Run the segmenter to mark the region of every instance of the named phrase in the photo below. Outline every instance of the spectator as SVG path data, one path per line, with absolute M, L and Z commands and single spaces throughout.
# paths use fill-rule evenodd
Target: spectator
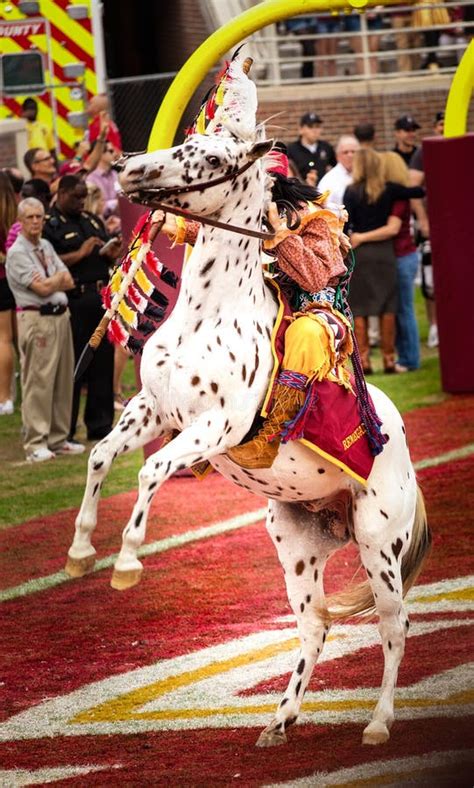
M 116 158 L 116 153 L 114 148 L 111 143 L 107 142 L 105 146 L 99 162 L 96 168 L 86 177 L 86 182 L 94 184 L 99 187 L 103 195 L 105 202 L 103 214 L 105 219 L 113 214 L 117 215 L 118 211 L 118 194 L 119 190 L 118 175 L 112 168 L 112 164 Z
M 33 148 L 26 151 L 24 158 L 24 163 L 31 174 L 31 179 L 25 182 L 25 186 L 32 184 L 35 189 L 43 188 L 49 205 L 51 201 L 53 192 L 57 189 L 52 185 L 56 178 L 56 169 L 55 162 L 52 155 L 45 149 L 41 148 Z M 36 182 L 41 181 L 41 186 Z M 46 183 L 47 190 L 44 185 Z
M 375 148 L 375 128 L 373 124 L 369 123 L 362 123 L 355 126 L 354 131 L 354 135 L 359 143 L 360 147 L 369 148 Z
M 416 44 L 415 36 L 409 29 L 411 26 L 411 14 L 408 9 L 402 10 L 398 9 L 390 14 L 390 23 L 394 32 L 394 36 L 397 53 L 397 70 L 400 72 L 411 71 L 412 67 L 412 56 L 406 51 Z
M 56 160 L 55 142 L 52 130 L 42 123 L 37 119 L 38 111 L 38 102 L 34 99 L 30 97 L 25 99 L 22 105 L 22 116 L 26 122 L 27 140 L 27 145 L 28 149 L 38 148 L 46 150 L 53 156 L 53 160 Z
M 317 18 L 314 14 L 310 16 L 299 16 L 291 18 L 285 21 L 284 28 L 287 32 L 301 37 L 301 45 L 302 53 L 305 58 L 310 58 L 302 63 L 301 76 L 303 79 L 308 78 L 313 78 L 314 72 L 315 38 L 305 38 L 306 35 L 314 35 L 317 31 Z
M 117 154 L 122 153 L 122 145 L 121 136 L 117 126 L 110 118 L 108 114 L 109 106 L 108 97 L 104 94 L 98 94 L 90 99 L 88 106 L 88 112 L 91 119 L 88 132 L 88 138 L 91 145 L 99 136 L 101 132 L 101 126 L 105 120 L 107 123 L 106 140 L 113 146 Z
M 99 135 L 91 146 L 89 139 L 84 138 L 78 142 L 76 149 L 76 153 L 73 159 L 62 164 L 59 171 L 60 176 L 73 174 L 81 178 L 85 177 L 95 169 L 99 163 L 106 144 L 106 137 L 109 127 L 109 123 L 104 112 L 99 114 Z
M 320 58 L 317 63 L 317 68 L 318 76 L 327 77 L 336 76 L 337 66 L 335 55 L 337 50 L 337 36 L 333 34 L 339 33 L 342 29 L 341 19 L 337 16 L 327 14 L 317 16 L 317 33 L 321 36 L 317 40 L 317 53 Z
M 434 295 L 430 241 L 429 240 L 429 223 L 425 203 L 421 200 L 415 200 L 413 205 L 417 219 L 419 232 L 421 236 L 422 288 L 429 325 L 427 344 L 428 348 L 435 348 L 439 345 Z M 410 163 L 410 181 L 413 186 L 423 186 L 425 181 L 422 145 L 413 154 Z M 444 132 L 444 111 L 438 111 L 435 116 L 433 132 L 435 136 L 442 136 Z
M 11 391 L 14 370 L 14 349 L 13 344 L 15 313 L 15 301 L 7 280 L 5 264 L 6 258 L 6 247 L 7 235 L 17 216 L 17 202 L 13 186 L 7 170 L 0 170 L 0 177 L 0 416 L 13 414 L 14 408 Z
M 46 211 L 48 209 L 51 196 L 48 184 L 40 179 L 33 179 L 25 183 L 21 177 L 20 191 L 17 196 L 18 200 L 30 197 L 34 197 L 42 203 Z M 11 226 L 7 236 L 6 247 L 7 251 L 13 244 L 21 231 L 21 223 L 17 220 Z
M 392 205 L 386 225 L 370 232 L 356 234 L 354 241 L 359 244 L 369 241 L 378 241 L 393 238 L 395 253 L 397 259 L 398 303 L 396 318 L 396 345 L 398 356 L 396 372 L 405 372 L 419 368 L 420 361 L 419 340 L 417 323 L 414 308 L 414 283 L 418 268 L 419 259 L 416 246 L 411 232 L 411 212 L 409 200 L 396 200 Z M 409 172 L 401 157 L 394 152 L 380 153 L 385 181 L 407 187 L 409 183 Z
M 73 274 L 75 286 L 70 295 L 71 319 L 76 363 L 103 314 L 100 292 L 109 279 L 109 263 L 119 255 L 121 245 L 119 239 L 104 255 L 99 251 L 109 238 L 100 217 L 84 211 L 84 205 L 87 194 L 86 184 L 73 175 L 67 175 L 60 179 L 56 203 L 45 223 L 44 234 Z M 74 384 L 73 405 L 69 440 L 75 437 L 82 385 L 87 382 L 87 397 L 84 416 L 88 438 L 92 440 L 101 439 L 110 432 L 114 416 L 113 395 L 113 369 L 114 349 L 106 338 L 101 344 L 83 378 Z
M 295 164 L 303 179 L 310 185 L 315 186 L 324 175 L 337 163 L 333 147 L 327 142 L 322 140 L 323 121 L 317 114 L 310 112 L 303 115 L 300 121 L 299 132 L 299 139 L 288 146 L 288 156 Z
M 363 39 L 361 35 L 355 35 L 361 31 L 361 19 L 360 14 L 355 12 L 343 16 L 343 29 L 346 33 L 353 34 L 350 38 L 352 51 L 357 55 L 356 60 L 356 70 L 358 75 L 363 75 L 365 72 L 365 67 L 363 53 Z M 379 14 L 373 11 L 365 11 L 368 31 L 378 31 L 383 29 L 383 17 Z M 367 36 L 368 49 L 370 54 L 378 52 L 380 36 L 377 34 Z M 368 77 L 372 74 L 376 74 L 378 70 L 378 58 L 368 54 L 369 66 L 369 73 L 365 75 Z
M 438 25 L 449 25 L 451 20 L 448 9 L 444 7 L 443 0 L 418 0 L 414 6 L 412 14 L 412 23 L 413 27 L 423 29 L 424 46 L 430 50 L 426 55 L 425 59 L 421 66 L 422 69 L 429 69 L 435 71 L 439 70 L 439 64 L 437 58 L 437 51 L 441 31 Z
M 336 147 L 337 164 L 323 176 L 318 186 L 319 191 L 323 193 L 328 189 L 330 192 L 329 202 L 342 205 L 345 190 L 352 181 L 352 175 L 353 159 L 356 151 L 359 147 L 359 143 L 355 137 L 351 135 L 342 135 L 339 140 Z
M 73 378 L 73 349 L 66 291 L 73 287 L 73 281 L 68 270 L 55 253 L 50 243 L 41 237 L 44 219 L 44 206 L 34 198 L 27 198 L 19 203 L 18 213 L 22 228 L 19 236 L 7 254 L 7 278 L 17 304 L 19 344 L 22 382 L 22 414 L 25 452 L 28 462 L 40 462 L 54 458 L 58 454 L 77 454 L 84 451 L 84 446 L 67 441 L 70 422 Z
M 397 119 L 395 123 L 395 135 L 396 143 L 393 150 L 401 156 L 408 167 L 413 153 L 417 150 L 416 141 L 416 132 L 421 126 L 409 115 L 404 115 Z
M 352 246 L 355 251 L 356 265 L 352 276 L 349 300 L 355 319 L 355 331 L 365 374 L 372 374 L 372 369 L 370 364 L 367 320 L 370 315 L 379 315 L 381 324 L 381 345 L 384 373 L 396 373 L 395 356 L 395 317 L 397 309 L 397 263 L 391 238 L 396 233 L 381 234 L 372 233 L 386 227 L 394 200 L 424 196 L 421 189 L 412 189 L 384 180 L 381 156 L 369 149 L 360 149 L 355 153 L 353 168 L 353 184 L 347 187 L 344 200 L 348 212 Z
M 116 235 L 120 234 L 121 224 L 120 218 L 116 215 L 112 214 L 106 219 L 104 218 L 105 200 L 102 191 L 99 186 L 86 181 L 87 191 L 87 195 L 85 203 L 85 210 L 100 217 L 104 224 L 107 231 L 110 235 Z
M 415 313 L 414 296 L 414 285 L 419 265 L 419 256 L 412 232 L 411 213 L 410 201 L 406 200 L 399 200 L 392 205 L 390 219 L 396 219 L 395 227 L 398 231 L 394 238 L 394 247 L 397 260 L 398 282 L 398 303 L 396 321 L 396 345 L 398 357 L 397 372 L 411 371 L 420 368 L 420 351 L 418 327 Z M 397 154 L 389 151 L 383 154 L 383 166 L 385 180 L 405 186 L 409 186 L 410 182 L 409 169 Z

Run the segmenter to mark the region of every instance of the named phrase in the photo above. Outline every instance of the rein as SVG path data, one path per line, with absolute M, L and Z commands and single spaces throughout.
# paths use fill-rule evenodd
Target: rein
M 157 189 L 148 189 L 147 193 L 152 194 L 156 194 L 156 199 L 146 200 L 140 198 L 132 201 L 145 205 L 154 210 L 160 210 L 221 229 L 240 234 L 265 240 L 269 240 L 273 239 L 275 234 L 263 231 L 253 230 L 228 223 L 224 223 L 214 219 L 190 212 L 184 209 L 169 205 L 161 201 L 165 197 L 197 191 L 203 191 L 216 185 L 235 179 L 255 163 L 256 159 L 252 159 L 233 172 L 210 181 L 205 184 L 198 183 L 180 187 L 172 187 Z
M 202 224 L 206 224 L 217 228 L 227 230 L 235 233 L 258 238 L 264 240 L 270 240 L 274 238 L 275 234 L 262 231 L 253 230 L 228 223 L 225 223 L 187 211 L 187 210 L 159 202 L 138 200 L 140 203 L 145 205 L 153 210 L 162 210 L 182 217 L 190 220 L 197 221 Z

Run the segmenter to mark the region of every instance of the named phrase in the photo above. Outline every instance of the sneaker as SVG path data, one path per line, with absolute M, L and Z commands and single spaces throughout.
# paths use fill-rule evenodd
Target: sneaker
M 5 402 L 1 403 L 0 404 L 0 416 L 5 415 L 12 415 L 14 411 L 14 408 L 12 400 L 6 400 Z
M 437 324 L 432 324 L 429 329 L 428 338 L 426 343 L 428 348 L 436 348 L 439 344 Z
M 27 456 L 27 462 L 32 463 L 42 462 L 56 458 L 55 457 L 55 453 L 48 449 L 44 447 L 40 447 Z
M 85 450 L 85 446 L 77 441 L 71 441 L 67 440 L 54 450 L 55 455 L 75 455 L 82 454 Z

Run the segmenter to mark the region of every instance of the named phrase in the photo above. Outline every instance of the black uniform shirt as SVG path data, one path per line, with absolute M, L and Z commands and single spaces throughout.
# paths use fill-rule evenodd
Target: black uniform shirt
M 399 154 L 403 159 L 408 167 L 410 167 L 410 161 L 412 157 L 415 153 L 418 150 L 416 146 L 413 146 L 411 150 L 408 152 L 404 152 L 399 149 L 397 145 L 393 149 L 393 151 Z
M 337 163 L 333 147 L 328 142 L 322 141 L 318 142 L 314 154 L 298 140 L 292 143 L 288 146 L 288 158 L 294 162 L 302 178 L 305 179 L 309 170 L 317 170 L 318 181 Z
M 60 211 L 58 207 L 54 206 L 46 217 L 43 233 L 44 237 L 50 241 L 57 254 L 61 256 L 78 250 L 84 241 L 93 236 L 97 236 L 104 241 L 108 241 L 108 236 L 102 221 L 99 217 L 91 213 L 84 211 L 77 216 L 67 217 Z M 101 280 L 107 282 L 109 278 L 109 259 L 99 254 L 99 246 L 96 246 L 91 254 L 81 260 L 70 269 L 75 282 L 79 284 L 94 282 Z

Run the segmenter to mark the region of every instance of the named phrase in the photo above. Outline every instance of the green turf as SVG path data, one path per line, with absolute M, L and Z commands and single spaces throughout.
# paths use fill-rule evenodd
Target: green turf
M 32 465 L 25 463 L 21 440 L 21 420 L 18 403 L 14 416 L 0 418 L 0 458 L 2 465 L 2 483 L 0 493 L 0 528 L 23 522 L 31 518 L 80 505 L 86 476 L 87 453 L 74 457 L 62 457 L 49 462 Z M 441 401 L 446 396 L 441 392 L 437 351 L 426 349 L 427 326 L 423 301 L 418 292 L 416 302 L 422 345 L 422 365 L 420 370 L 402 375 L 374 374 L 369 381 L 384 390 L 402 412 Z M 141 449 L 116 460 L 104 486 L 102 495 L 108 496 L 120 492 L 132 490 L 136 487 L 137 475 L 143 461 L 143 454 Z M 134 367 L 130 362 L 126 369 L 124 381 L 127 396 L 134 392 Z M 374 370 L 381 369 L 380 353 L 375 351 L 373 357 Z M 83 427 L 78 433 L 77 438 L 84 439 Z

